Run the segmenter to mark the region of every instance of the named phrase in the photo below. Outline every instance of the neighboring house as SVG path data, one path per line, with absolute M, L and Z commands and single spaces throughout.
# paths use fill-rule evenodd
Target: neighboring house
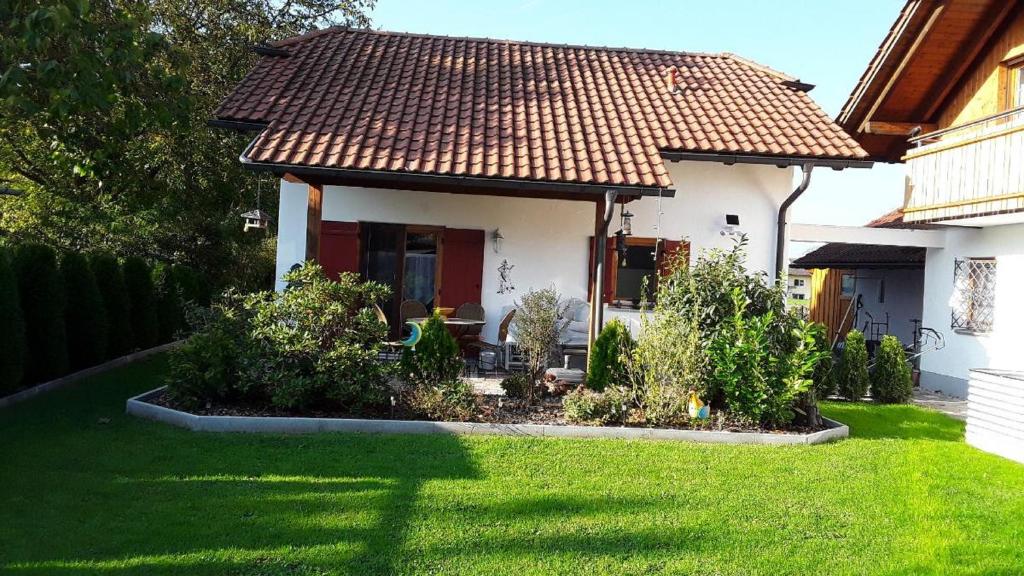
M 828 243 L 793 261 L 791 266 L 810 276 L 811 293 L 809 305 L 810 319 L 826 324 L 830 330 L 830 336 L 842 338 L 851 327 L 863 331 L 869 343 L 877 343 L 886 334 L 894 335 L 906 346 L 913 346 L 917 341 L 922 319 L 926 249 L 921 247 L 836 243 Z M 934 226 L 903 223 L 903 210 L 897 209 L 868 223 L 869 228 L 928 229 Z M 939 332 L 945 331 L 945 326 L 939 326 Z
M 946 225 L 945 246 L 926 250 L 923 324 L 948 329 L 944 351 L 922 358 L 922 385 L 960 395 L 969 394 L 968 440 L 975 444 L 1024 461 L 1024 388 L 1020 379 L 1005 378 L 1005 371 L 991 377 L 1003 384 L 982 383 L 976 391 L 974 369 L 1024 371 L 1024 194 L 1024 2 L 1003 0 L 909 0 L 837 119 L 877 160 L 906 162 L 905 221 Z
M 790 267 L 787 274 L 787 290 L 788 304 L 791 309 L 800 309 L 806 311 L 810 305 L 811 299 L 811 292 L 810 288 L 811 274 L 806 270 L 799 268 Z
M 393 324 L 397 324 L 401 299 L 417 299 L 429 307 L 481 302 L 487 314 L 483 337 L 493 340 L 503 311 L 530 290 L 553 286 L 565 297 L 584 299 L 597 292 L 587 325 L 599 327 L 605 313 L 633 318 L 644 280 L 653 288 L 669 253 L 730 247 L 740 232 L 749 238 L 748 268 L 771 272 L 777 267 L 780 209 L 793 192 L 796 169 L 867 167 L 866 153 L 807 96 L 811 85 L 734 55 L 557 45 L 333 28 L 257 48 L 263 58 L 219 107 L 211 124 L 257 132 L 240 157 L 245 166 L 281 177 L 277 259 L 278 276 L 303 259 L 319 260 L 331 274 L 347 269 L 391 285 L 398 296 L 385 308 Z M 632 234 L 616 240 L 616 232 L 627 226 Z

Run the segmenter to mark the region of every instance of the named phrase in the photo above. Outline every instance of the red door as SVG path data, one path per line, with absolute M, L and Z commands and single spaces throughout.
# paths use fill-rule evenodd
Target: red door
M 443 231 L 441 256 L 442 262 L 442 270 L 439 294 L 440 306 L 456 308 L 467 302 L 481 303 L 484 248 L 485 235 L 483 230 L 459 229 L 447 228 Z
M 328 277 L 336 280 L 340 271 L 359 273 L 360 239 L 359 224 L 355 222 L 323 221 L 321 226 L 320 239 L 320 263 Z

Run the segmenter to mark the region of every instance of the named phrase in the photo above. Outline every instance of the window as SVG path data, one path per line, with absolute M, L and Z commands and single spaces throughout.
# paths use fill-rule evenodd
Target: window
M 841 277 L 841 297 L 846 298 L 852 298 L 856 290 L 856 277 L 851 274 L 843 274 Z
M 791 298 L 795 300 L 804 300 L 806 299 L 806 295 L 802 293 L 795 293 L 791 295 Z
M 646 280 L 647 296 L 648 300 L 653 300 L 654 292 L 657 281 L 657 266 L 654 241 L 640 238 L 627 238 L 625 256 L 618 259 L 618 267 L 615 274 L 615 285 L 614 300 L 621 305 L 638 306 L 642 298 L 642 291 Z
M 951 328 L 969 332 L 982 333 L 991 331 L 994 320 L 996 269 L 996 260 L 988 258 L 955 259 L 953 293 L 950 303 L 952 307 L 952 315 Z
M 793 279 L 793 286 L 796 287 L 801 287 L 805 286 L 805 279 L 800 278 L 797 278 Z

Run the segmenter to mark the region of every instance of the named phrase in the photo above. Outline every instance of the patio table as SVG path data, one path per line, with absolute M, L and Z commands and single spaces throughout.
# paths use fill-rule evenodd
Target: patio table
M 457 339 L 466 334 L 471 327 L 485 325 L 487 321 L 481 320 L 469 319 L 454 317 L 442 317 L 443 320 L 450 333 Z M 420 324 L 424 323 L 428 318 L 422 317 L 420 318 L 408 318 L 407 321 L 414 322 Z

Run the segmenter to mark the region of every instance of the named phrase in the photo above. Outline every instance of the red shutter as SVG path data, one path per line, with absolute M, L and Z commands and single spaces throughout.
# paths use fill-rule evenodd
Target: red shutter
M 616 249 L 617 237 L 609 237 L 606 242 L 606 252 L 604 268 L 604 273 L 603 290 L 604 294 L 603 303 L 611 303 L 614 298 L 615 288 L 615 268 L 618 264 L 618 257 Z M 588 302 L 591 298 L 593 289 L 593 279 L 595 264 L 594 256 L 595 242 L 594 237 L 590 237 L 590 247 L 589 264 L 587 286 L 588 284 Z
M 481 303 L 481 295 L 485 236 L 483 230 L 458 229 L 446 228 L 443 233 L 441 258 L 442 262 L 441 288 L 439 292 L 440 306 L 456 308 L 467 302 Z
M 657 255 L 657 267 L 660 275 L 663 276 L 669 273 L 669 264 L 674 260 L 677 253 L 681 252 L 684 258 L 688 263 L 689 255 L 689 243 L 673 240 L 663 239 L 661 242 L 661 247 Z
M 323 221 L 321 226 L 320 239 L 320 262 L 329 278 L 336 279 L 341 271 L 359 272 L 360 241 L 359 224 L 354 222 Z

